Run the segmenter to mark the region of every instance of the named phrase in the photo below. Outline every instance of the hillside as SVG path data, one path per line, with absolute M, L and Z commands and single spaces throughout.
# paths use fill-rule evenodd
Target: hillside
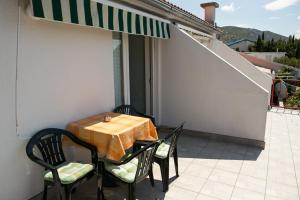
M 252 41 L 256 41 L 258 36 L 258 35 L 262 35 L 262 32 L 266 33 L 265 34 L 265 40 L 271 40 L 273 37 L 275 41 L 276 41 L 280 39 L 287 40 L 287 37 L 268 31 L 261 31 L 256 29 L 246 28 L 237 27 L 233 26 L 223 26 L 225 27 L 220 27 L 223 31 L 223 32 L 220 37 L 221 40 L 226 43 L 242 39 L 248 39 Z

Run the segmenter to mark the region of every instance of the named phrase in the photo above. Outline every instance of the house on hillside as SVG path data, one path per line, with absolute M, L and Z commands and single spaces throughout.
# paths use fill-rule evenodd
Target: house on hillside
M 241 51 L 240 55 L 242 56 L 250 62 L 257 67 L 262 71 L 274 77 L 275 77 L 275 71 L 277 71 L 284 67 L 284 65 L 279 63 L 274 62 L 267 59 L 260 58 L 249 53 L 242 53 Z
M 134 1 L 118 0 L 79 0 L 75 1 L 61 0 L 5 0 L 0 2 L 1 45 L 0 50 L 0 90 L 1 94 L 0 115 L 1 144 L 1 152 L 5 152 L 0 158 L 1 170 L 1 199 L 29 199 L 43 190 L 41 184 L 43 170 L 27 158 L 24 148 L 30 137 L 39 130 L 48 127 L 65 128 L 68 123 L 99 113 L 109 111 L 121 104 L 131 104 L 141 112 L 154 115 L 158 126 L 173 126 L 182 121 L 186 121 L 186 128 L 194 135 L 208 133 L 255 145 L 264 146 L 267 110 L 272 78 L 259 70 L 237 53 L 216 38 L 220 31 L 214 22 L 217 3 L 202 4 L 206 14 L 204 20 L 164 0 L 138 0 Z
M 234 41 L 227 43 L 228 46 L 233 49 L 237 51 L 244 52 L 248 52 L 250 46 L 254 46 L 255 45 L 255 41 L 252 41 L 248 39 L 243 39 L 235 41 Z

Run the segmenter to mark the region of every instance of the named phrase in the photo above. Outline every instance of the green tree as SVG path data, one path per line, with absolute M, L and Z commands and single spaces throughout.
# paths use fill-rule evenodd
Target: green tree
M 297 46 L 295 56 L 297 59 L 300 59 L 300 40 L 297 41 Z
M 262 32 L 262 40 L 265 41 L 265 32 Z
M 276 52 L 278 47 L 277 46 L 274 40 L 274 39 L 273 37 L 270 43 L 270 47 L 271 47 L 270 51 L 272 52 Z
M 257 40 L 256 43 L 255 48 L 257 52 L 262 52 L 263 50 L 263 42 L 260 35 L 259 35 Z

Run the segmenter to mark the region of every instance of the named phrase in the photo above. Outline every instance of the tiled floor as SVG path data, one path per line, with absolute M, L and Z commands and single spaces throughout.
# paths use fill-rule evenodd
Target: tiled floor
M 156 181 L 156 193 L 158 199 L 173 200 L 246 200 L 299 200 L 300 172 L 300 116 L 299 111 L 282 110 L 274 109 L 268 113 L 266 136 L 266 147 L 264 151 L 257 148 L 230 143 L 221 142 L 189 136 L 184 136 L 180 138 L 179 145 L 179 163 L 180 177 L 175 179 L 174 165 L 171 161 L 170 172 L 171 181 L 169 190 L 166 194 L 162 192 L 161 180 L 159 168 L 156 164 L 154 170 L 154 174 Z M 73 199 L 95 199 L 95 186 L 96 182 L 92 180 L 77 190 L 73 195 Z M 126 188 L 121 186 L 117 188 L 105 188 L 105 195 L 108 200 L 126 199 Z M 137 198 L 144 200 L 152 199 L 152 195 L 150 185 L 148 179 L 137 186 Z

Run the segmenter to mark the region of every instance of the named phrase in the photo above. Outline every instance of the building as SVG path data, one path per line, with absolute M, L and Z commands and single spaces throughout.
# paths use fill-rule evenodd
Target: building
M 40 192 L 42 188 L 41 182 L 43 170 L 28 159 L 25 153 L 25 146 L 29 138 L 38 130 L 48 127 L 65 128 L 68 123 L 100 112 L 109 111 L 119 104 L 133 104 L 139 111 L 155 115 L 158 125 L 172 126 L 183 120 L 187 121 L 186 128 L 194 131 L 195 134 L 210 133 L 242 139 L 258 144 L 264 145 L 268 99 L 271 87 L 271 78 L 257 69 L 237 53 L 215 38 L 220 31 L 211 19 L 203 20 L 188 12 L 164 0 L 115 1 L 101 0 L 54 1 L 46 0 L 2 0 L 0 4 L 0 42 L 0 83 L 1 100 L 0 106 L 1 154 L 0 158 L 1 172 L 0 199 L 28 199 Z M 216 4 L 209 4 L 205 9 L 211 10 Z M 201 38 L 206 41 L 202 45 Z
M 273 62 L 275 58 L 280 58 L 285 56 L 286 54 L 286 52 L 247 52 L 247 54 L 258 58 L 266 60 L 270 62 Z
M 255 41 L 253 41 L 246 39 L 243 39 L 239 40 L 227 43 L 228 46 L 233 49 L 237 51 L 243 52 L 247 52 L 249 51 L 249 47 L 255 45 Z

